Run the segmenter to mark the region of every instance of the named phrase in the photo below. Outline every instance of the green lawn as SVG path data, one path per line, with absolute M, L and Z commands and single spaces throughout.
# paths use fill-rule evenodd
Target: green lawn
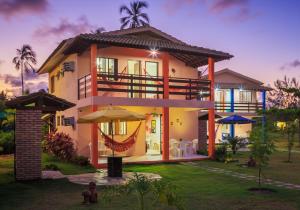
M 292 162 L 287 164 L 286 160 L 288 155 L 287 152 L 282 152 L 278 151 L 273 154 L 270 158 L 269 166 L 263 169 L 263 178 L 269 178 L 280 181 L 289 182 L 295 184 L 300 184 L 300 153 L 292 152 Z M 226 164 L 214 161 L 200 161 L 197 163 L 201 166 L 208 166 L 222 168 L 241 173 L 249 174 L 253 175 L 257 175 L 258 173 L 257 169 L 255 168 L 242 167 L 241 164 L 247 163 L 249 156 L 249 152 L 240 152 L 232 158 L 239 161 L 237 162 L 232 162 Z
M 208 209 L 223 209 L 227 210 L 236 209 L 268 209 L 279 210 L 300 209 L 300 191 L 290 190 L 275 188 L 278 193 L 270 194 L 255 194 L 246 190 L 257 185 L 253 182 L 236 179 L 228 176 L 211 173 L 196 167 L 177 164 L 159 164 L 161 165 L 141 166 L 127 166 L 124 170 L 131 171 L 137 171 L 152 172 L 160 174 L 163 178 L 170 181 L 179 187 L 180 193 L 183 197 L 185 201 L 187 209 L 195 210 Z M 136 202 L 134 197 L 121 198 L 117 198 L 109 204 L 105 204 L 101 201 L 95 205 L 85 206 L 81 205 L 81 193 L 85 187 L 70 183 L 66 179 L 58 180 L 43 180 L 31 182 L 14 183 L 12 176 L 12 160 L 11 156 L 0 157 L 0 210 L 22 210 L 35 209 L 50 210 L 96 209 L 113 210 L 111 209 L 133 210 Z M 62 169 L 63 173 L 69 174 L 83 172 L 92 172 L 93 168 L 82 168 L 72 164 L 62 163 L 55 159 L 44 155 L 43 158 L 43 164 L 55 163 Z M 216 163 L 211 161 L 203 161 L 199 164 L 206 164 L 214 167 Z M 102 188 L 98 186 L 98 190 L 101 199 Z M 225 167 L 236 167 L 233 165 L 223 165 Z M 290 170 L 291 175 L 296 171 Z

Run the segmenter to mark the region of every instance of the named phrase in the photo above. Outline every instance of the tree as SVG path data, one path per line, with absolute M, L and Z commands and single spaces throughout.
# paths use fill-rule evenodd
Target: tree
M 273 141 L 271 137 L 270 139 L 267 131 L 266 133 L 267 129 L 265 129 L 265 121 L 263 116 L 262 125 L 263 126 L 255 126 L 252 130 L 250 134 L 251 150 L 251 156 L 255 161 L 257 167 L 258 167 L 259 186 L 261 189 L 261 177 L 263 168 L 268 165 L 269 160 L 269 156 L 272 154 L 275 149 L 275 146 Z
M 295 77 L 291 79 L 285 76 L 283 80 L 279 80 L 279 79 L 274 82 L 274 90 L 269 93 L 268 102 L 269 103 L 271 107 L 282 108 L 292 108 L 299 107 L 300 105 L 300 101 L 299 97 L 296 96 L 293 91 L 296 90 L 300 90 L 299 84 Z
M 290 108 L 299 109 L 300 107 L 300 87 L 299 82 L 295 79 L 297 78 L 288 78 L 285 76 L 283 80 L 276 80 L 274 83 L 275 90 L 271 91 L 268 98 L 268 102 L 270 105 L 272 107 L 280 109 Z M 298 123 L 297 128 L 298 126 L 298 131 L 299 145 L 300 143 L 300 115 L 298 115 Z
M 13 58 L 13 61 L 12 61 L 15 66 L 16 69 L 21 71 L 21 81 L 22 91 L 22 95 L 24 95 L 24 73 L 28 73 L 31 71 L 35 71 L 34 67 L 32 66 L 36 65 L 37 62 L 36 57 L 36 53 L 35 53 L 30 45 L 23 45 L 21 48 L 16 50 L 17 54 L 17 56 Z
M 142 11 L 143 8 L 148 8 L 148 3 L 144 1 L 135 1 L 130 3 L 130 8 L 125 5 L 123 5 L 121 6 L 119 11 L 121 15 L 123 12 L 127 15 L 121 18 L 120 19 L 121 25 L 121 29 L 123 29 L 127 27 L 129 24 L 129 28 L 134 28 L 142 26 L 149 25 L 149 18 L 147 14 L 143 12 Z
M 286 162 L 291 162 L 291 155 L 294 144 L 296 131 L 297 129 L 298 120 L 300 113 L 300 109 L 298 108 L 291 108 L 281 109 L 273 108 L 265 112 L 267 113 L 268 118 L 274 122 L 280 121 L 285 123 L 285 126 L 281 127 L 280 130 L 282 133 L 287 135 L 288 142 L 287 146 L 288 152 L 288 161 Z

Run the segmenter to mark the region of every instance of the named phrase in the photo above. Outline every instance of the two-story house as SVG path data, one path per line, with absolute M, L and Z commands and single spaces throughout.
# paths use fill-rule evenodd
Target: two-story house
M 118 154 L 127 157 L 127 161 L 141 162 L 148 161 L 171 161 L 176 159 L 170 155 L 170 140 L 192 140 L 198 138 L 198 111 L 204 109 L 209 111 L 209 119 L 208 123 L 209 141 L 208 149 L 210 157 L 214 152 L 215 131 L 214 86 L 214 63 L 234 57 L 228 53 L 190 45 L 183 42 L 153 27 L 147 26 L 143 27 L 93 34 L 82 34 L 69 39 L 63 40 L 39 69 L 39 74 L 49 73 L 49 93 L 75 103 L 76 107 L 56 114 L 55 118 L 56 130 L 69 134 L 74 140 L 79 154 L 90 157 L 93 165 L 100 166 L 105 162 L 105 155 L 109 155 L 109 150 L 104 144 L 99 129 L 106 133 L 110 133 L 108 123 L 90 124 L 76 124 L 77 118 L 102 109 L 107 106 L 118 106 L 145 116 L 146 120 L 142 121 L 135 144 L 129 149 Z M 140 122 L 120 122 L 114 122 L 113 129 L 116 140 L 122 141 L 132 134 Z M 208 79 L 200 78 L 197 68 L 208 64 Z M 179 156 L 176 160 L 186 158 Z
M 224 69 L 219 71 L 215 72 L 215 109 L 217 114 L 223 117 L 229 116 L 235 114 L 243 116 L 250 119 L 257 116 L 257 111 L 266 109 L 266 92 L 273 89 L 264 85 L 264 83 L 257 80 L 228 69 Z M 230 136 L 248 137 L 251 130 L 252 125 L 250 124 L 240 125 L 219 125 L 216 134 L 216 141 L 219 142 L 225 137 Z

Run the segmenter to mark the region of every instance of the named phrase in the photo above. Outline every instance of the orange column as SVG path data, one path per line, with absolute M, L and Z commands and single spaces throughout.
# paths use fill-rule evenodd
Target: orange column
M 213 158 L 215 153 L 215 118 L 214 99 L 214 59 L 212 58 L 208 58 L 208 78 L 211 82 L 210 95 L 210 101 L 213 102 L 213 107 L 208 110 L 208 115 L 209 113 L 208 120 L 208 134 L 209 138 L 208 149 L 208 153 L 209 157 Z
M 90 62 L 91 84 L 91 93 L 92 97 L 95 96 L 97 96 L 97 68 L 96 64 L 97 50 L 97 46 L 96 44 L 92 44 L 90 50 Z M 97 167 L 98 165 L 98 127 L 97 123 L 93 123 L 91 126 L 91 153 L 92 151 L 91 158 L 92 156 L 91 162 L 93 166 Z M 93 105 L 92 103 L 91 110 L 92 112 L 97 111 L 97 105 Z
M 163 146 L 162 150 L 163 154 L 163 160 L 169 160 L 169 107 L 163 107 Z M 169 55 L 165 53 L 162 55 L 162 59 L 163 77 L 163 99 L 169 99 Z

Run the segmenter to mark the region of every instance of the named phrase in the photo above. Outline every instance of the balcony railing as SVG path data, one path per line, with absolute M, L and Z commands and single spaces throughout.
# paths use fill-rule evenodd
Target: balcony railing
M 234 102 L 234 112 L 239 112 L 254 113 L 258 111 L 263 109 L 263 103 L 259 102 Z M 231 112 L 231 103 L 229 102 L 215 102 L 215 108 L 217 112 Z
M 114 75 L 102 73 L 97 75 L 97 85 L 98 95 L 104 95 L 124 97 L 133 98 L 143 98 L 162 99 L 164 91 L 163 77 L 152 77 L 143 75 L 121 74 Z M 210 94 L 210 82 L 209 80 L 181 78 L 169 77 L 169 91 L 170 99 L 179 99 L 190 100 L 194 99 L 203 100 L 207 100 Z M 90 75 L 86 75 L 78 80 L 78 99 L 85 98 L 90 96 L 91 88 L 91 79 Z

